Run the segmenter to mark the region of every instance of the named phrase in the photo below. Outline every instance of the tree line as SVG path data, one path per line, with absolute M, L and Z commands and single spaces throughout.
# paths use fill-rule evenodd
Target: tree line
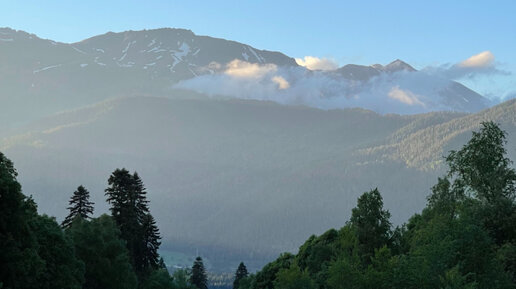
M 171 276 L 158 252 L 161 237 L 155 220 L 150 212 L 146 189 L 142 180 L 136 172 L 132 173 L 125 169 L 116 169 L 109 177 L 105 195 L 110 207 L 110 215 L 105 214 L 93 219 L 94 206 L 87 189 L 81 185 L 73 193 L 69 202 L 69 213 L 60 226 L 53 217 L 37 214 L 37 206 L 33 199 L 24 195 L 17 180 L 17 173 L 12 162 L 0 152 L 0 289 L 28 289 L 32 288 L 65 289 L 105 289 L 109 288 L 132 289 L 207 289 L 207 278 L 201 256 L 196 259 L 191 270 L 178 270 Z

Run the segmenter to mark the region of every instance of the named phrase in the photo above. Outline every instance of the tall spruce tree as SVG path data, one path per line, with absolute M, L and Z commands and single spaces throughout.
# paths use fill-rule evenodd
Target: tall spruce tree
M 135 193 L 135 202 L 136 208 L 140 222 L 143 222 L 144 219 L 147 214 L 149 214 L 149 208 L 148 206 L 149 202 L 146 197 L 147 192 L 143 183 L 137 172 L 134 172 L 132 176 L 133 185 L 133 189 Z
M 144 217 L 142 225 L 143 233 L 144 238 L 142 244 L 142 255 L 144 267 L 148 268 L 157 269 L 162 267 L 161 261 L 162 261 L 159 255 L 158 250 L 161 243 L 159 240 L 161 239 L 160 235 L 159 230 L 153 217 L 149 212 Z
M 75 218 L 90 219 L 94 209 L 93 207 L 94 203 L 88 200 L 90 196 L 88 191 L 81 184 L 74 193 L 69 202 L 70 207 L 68 207 L 69 213 L 68 215 L 62 223 L 62 228 L 69 228 Z
M 134 268 L 139 277 L 143 277 L 155 269 L 159 267 L 159 256 L 157 252 L 160 244 L 160 239 L 159 232 L 154 219 L 149 211 L 145 188 L 142 180 L 136 172 L 131 175 L 126 169 L 116 169 L 111 175 L 108 180 L 108 188 L 104 191 L 106 192 L 107 200 L 111 205 L 111 213 L 121 232 L 121 238 L 125 240 L 131 259 Z
M 245 278 L 248 277 L 248 271 L 244 263 L 242 262 L 241 262 L 238 267 L 235 274 L 235 279 L 233 283 L 233 289 L 238 289 L 240 281 Z
M 201 257 L 200 256 L 195 259 L 193 266 L 190 279 L 190 283 L 196 287 L 200 289 L 206 289 L 208 288 L 207 283 L 207 277 L 204 265 Z

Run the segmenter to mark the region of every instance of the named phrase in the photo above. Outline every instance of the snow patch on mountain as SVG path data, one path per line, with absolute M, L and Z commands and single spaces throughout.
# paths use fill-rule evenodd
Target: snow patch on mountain
M 33 74 L 34 74 L 44 71 L 54 68 L 60 67 L 63 65 L 59 64 L 58 65 L 54 65 L 45 67 L 39 69 L 33 70 Z

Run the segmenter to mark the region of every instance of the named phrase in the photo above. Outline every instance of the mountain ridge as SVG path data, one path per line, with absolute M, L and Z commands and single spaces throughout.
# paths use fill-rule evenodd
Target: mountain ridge
M 0 38 L 8 41 L 0 41 L 0 84 L 2 91 L 0 99 L 5 105 L 0 108 L 0 131 L 12 128 L 14 123 L 22 123 L 61 111 L 93 104 L 105 99 L 131 95 L 143 95 L 164 96 L 171 93 L 171 88 L 179 82 L 210 76 L 228 80 L 227 64 L 236 60 L 256 69 L 274 69 L 276 80 L 281 78 L 288 83 L 283 91 L 278 88 L 255 95 L 239 95 L 241 89 L 238 82 L 230 84 L 237 87 L 231 91 L 223 91 L 219 94 L 228 93 L 230 97 L 259 99 L 264 94 L 269 94 L 269 100 L 281 101 L 285 93 L 289 94 L 293 104 L 313 105 L 325 109 L 351 107 L 361 107 L 383 113 L 415 113 L 439 110 L 449 110 L 475 112 L 489 106 L 487 100 L 473 91 L 456 82 L 437 79 L 423 74 L 399 59 L 385 65 L 366 66 L 350 64 L 329 72 L 311 71 L 298 65 L 294 59 L 279 52 L 258 49 L 239 42 L 206 36 L 198 36 L 189 30 L 168 28 L 120 32 L 110 32 L 72 43 L 55 42 L 20 30 L 1 28 Z M 305 82 L 317 84 L 312 91 L 302 87 Z M 266 79 L 258 84 L 272 81 Z M 208 94 L 201 90 L 201 94 Z

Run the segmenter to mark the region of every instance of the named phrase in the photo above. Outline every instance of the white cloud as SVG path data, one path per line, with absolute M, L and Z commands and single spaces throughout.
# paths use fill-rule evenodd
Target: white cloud
M 292 105 L 304 105 L 324 109 L 346 108 L 359 107 L 373 110 L 380 113 L 391 113 L 408 114 L 458 109 L 448 104 L 446 93 L 450 83 L 450 78 L 442 75 L 449 74 L 454 70 L 461 75 L 470 71 L 478 71 L 482 69 L 465 68 L 456 66 L 439 67 L 430 73 L 426 71 L 383 73 L 366 81 L 354 81 L 343 78 L 334 73 L 329 73 L 325 71 L 311 71 L 303 67 L 277 66 L 273 64 L 261 64 L 251 63 L 235 59 L 213 74 L 206 74 L 180 82 L 174 86 L 181 89 L 190 89 L 212 97 L 250 99 L 273 101 L 283 104 Z M 483 107 L 478 103 L 473 103 L 469 109 L 477 109 Z
M 227 64 L 226 67 L 225 74 L 233 77 L 244 78 L 254 78 L 256 79 L 261 78 L 270 73 L 277 71 L 277 66 L 274 64 L 266 64 L 262 65 L 255 63 L 251 63 L 235 59 Z
M 408 90 L 403 90 L 398 87 L 400 86 L 395 86 L 390 90 L 388 94 L 389 98 L 397 100 L 405 104 L 411 105 L 415 105 L 426 106 L 423 102 L 419 100 L 419 97 L 415 94 Z
M 306 67 L 307 69 L 314 70 L 334 70 L 338 68 L 338 64 L 334 61 L 330 59 L 326 58 L 320 58 L 312 56 L 306 56 L 303 58 L 297 58 L 295 59 L 298 65 Z
M 278 88 L 281 90 L 286 89 L 288 89 L 290 86 L 289 82 L 284 78 L 281 76 L 274 76 L 273 78 L 272 76 L 272 81 L 277 84 L 278 84 Z
M 499 69 L 495 60 L 495 56 L 489 51 L 485 51 L 472 56 L 465 60 L 455 64 L 447 64 L 436 67 L 427 67 L 422 70 L 425 72 L 437 76 L 454 80 L 458 80 L 467 78 L 472 79 L 479 76 L 494 75 L 510 75 L 510 73 Z
M 475 68 L 484 68 L 493 65 L 494 59 L 495 58 L 493 54 L 489 51 L 485 51 L 478 54 L 474 55 L 463 61 L 458 64 L 460 67 Z

